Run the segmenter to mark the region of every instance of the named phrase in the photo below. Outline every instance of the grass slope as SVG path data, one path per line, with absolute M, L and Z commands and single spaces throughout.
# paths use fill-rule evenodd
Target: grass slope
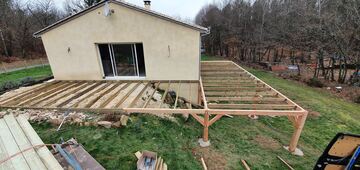
M 204 157 L 210 169 L 243 169 L 240 159 L 245 159 L 252 169 L 287 169 L 276 157 L 278 155 L 285 159 L 296 169 L 312 169 L 316 161 L 332 137 L 339 132 L 360 133 L 360 105 L 347 102 L 339 99 L 332 95 L 327 93 L 320 89 L 315 89 L 296 82 L 282 79 L 263 71 L 251 69 L 248 70 L 283 93 L 305 108 L 310 110 L 314 113 L 320 113 L 320 115 L 309 115 L 298 146 L 304 151 L 305 157 L 294 156 L 282 149 L 282 145 L 288 145 L 293 129 L 289 121 L 284 117 L 271 118 L 263 116 L 256 120 L 250 120 L 246 117 L 223 118 L 210 127 L 209 133 L 212 145 L 207 153 L 211 153 L 211 157 Z M 192 118 L 186 122 L 179 119 L 179 124 L 148 115 L 134 115 L 128 126 L 120 129 L 106 129 L 98 127 L 81 127 L 69 125 L 63 126 L 65 131 L 55 132 L 56 127 L 45 124 L 33 124 L 33 126 L 45 143 L 57 143 L 62 136 L 65 140 L 75 136 L 95 158 L 108 169 L 136 169 L 136 160 L 134 153 L 139 150 L 147 150 L 156 151 L 158 155 L 164 158 L 170 169 L 202 169 L 198 157 L 205 152 L 200 151 L 196 142 L 198 137 L 202 135 L 202 127 Z
M 24 69 L 7 73 L 4 73 L 0 74 L 0 86 L 4 83 L 8 81 L 11 81 L 18 82 L 22 79 L 27 77 L 31 77 L 35 79 L 40 79 L 49 76 L 53 75 L 52 74 L 50 67 L 51 66 L 40 66 L 42 67 L 37 67 L 26 69 Z

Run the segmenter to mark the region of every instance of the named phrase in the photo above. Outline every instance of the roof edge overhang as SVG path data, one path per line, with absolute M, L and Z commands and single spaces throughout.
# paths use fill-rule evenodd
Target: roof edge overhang
M 104 0 L 92 6 L 77 13 L 64 18 L 40 30 L 34 33 L 33 36 L 36 38 L 40 38 L 42 34 L 43 34 L 70 21 L 88 13 L 100 7 L 107 2 L 112 3 L 126 7 L 153 16 L 181 25 L 198 31 L 203 34 L 208 33 L 210 29 L 201 26 L 184 22 L 163 14 L 138 6 L 128 3 L 120 1 L 114 0 Z

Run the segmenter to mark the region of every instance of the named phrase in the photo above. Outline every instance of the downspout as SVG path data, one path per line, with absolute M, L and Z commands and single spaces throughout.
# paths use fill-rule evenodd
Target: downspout
M 200 32 L 200 35 L 199 40 L 200 38 L 199 45 L 199 73 L 198 78 L 200 81 L 201 71 L 201 49 L 202 41 L 202 37 L 206 36 L 210 34 L 211 27 L 208 27 L 206 31 L 202 32 Z

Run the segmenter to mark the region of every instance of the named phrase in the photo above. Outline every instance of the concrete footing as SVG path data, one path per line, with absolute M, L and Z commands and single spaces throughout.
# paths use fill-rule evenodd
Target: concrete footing
M 304 156 L 303 150 L 302 152 L 299 148 L 296 148 L 294 152 L 290 152 L 294 155 L 299 156 Z M 289 150 L 289 146 L 283 146 L 283 148 L 287 150 L 288 152 Z
M 202 147 L 206 147 L 210 146 L 210 141 L 209 139 L 206 143 L 203 139 L 204 138 L 200 138 L 198 141 L 199 145 Z

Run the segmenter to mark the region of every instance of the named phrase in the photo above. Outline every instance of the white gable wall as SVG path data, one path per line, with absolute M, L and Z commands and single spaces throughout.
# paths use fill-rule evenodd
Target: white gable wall
M 96 43 L 143 43 L 146 72 L 146 80 L 199 80 L 199 55 L 200 32 L 190 28 L 168 21 L 131 9 L 116 4 L 110 3 L 110 9 L 115 10 L 111 16 L 105 17 L 103 14 L 103 6 L 84 15 L 70 21 L 41 35 L 45 48 L 55 79 L 60 80 L 99 80 L 103 79 L 103 73 Z M 170 46 L 170 55 L 169 57 L 168 46 Z M 67 51 L 70 47 L 70 52 Z

